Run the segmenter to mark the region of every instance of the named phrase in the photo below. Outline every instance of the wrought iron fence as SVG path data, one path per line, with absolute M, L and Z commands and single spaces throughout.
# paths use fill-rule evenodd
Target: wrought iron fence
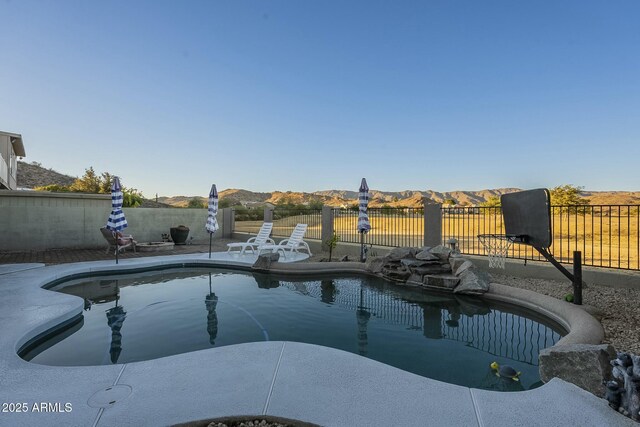
M 559 262 L 572 263 L 574 250 L 582 251 L 583 265 L 620 269 L 640 270 L 640 205 L 585 205 L 581 206 L 551 206 L 552 218 L 553 241 L 550 251 Z M 504 234 L 504 226 L 500 207 L 471 207 L 467 208 L 442 208 L 442 219 L 443 243 L 453 237 L 458 240 L 458 245 L 462 253 L 480 255 L 486 255 L 486 251 L 480 244 L 476 236 L 480 234 Z M 528 260 L 545 260 L 534 248 L 526 245 L 514 244 L 509 251 L 508 258 Z
M 400 208 L 382 207 L 380 208 L 369 208 L 367 212 L 371 225 L 371 229 L 365 236 L 365 243 L 380 246 L 422 246 L 424 239 L 424 208 Z M 334 209 L 334 231 L 340 238 L 340 242 L 360 243 L 361 236 L 357 231 L 358 209 Z
M 322 210 L 313 208 L 286 208 L 276 207 L 273 212 L 273 228 L 272 235 L 279 237 L 289 237 L 297 224 L 307 224 L 308 227 L 304 239 L 321 239 Z
M 233 208 L 234 221 L 233 224 L 233 231 L 253 234 L 257 234 L 261 227 L 264 219 L 264 207 L 248 208 L 238 206 Z

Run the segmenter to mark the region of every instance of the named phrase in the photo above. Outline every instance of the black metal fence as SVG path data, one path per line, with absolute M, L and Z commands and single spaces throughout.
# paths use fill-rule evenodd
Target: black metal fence
M 380 246 L 389 246 L 393 247 L 406 246 L 422 246 L 424 241 L 424 208 L 400 208 L 382 207 L 380 208 L 369 208 L 367 212 L 371 225 L 371 229 L 365 236 L 365 243 Z M 355 243 L 360 243 L 361 236 L 357 231 L 358 209 L 334 209 L 334 231 L 340 238 L 340 242 Z
M 573 259 L 573 251 L 581 251 L 584 265 L 619 269 L 640 270 L 640 205 L 586 205 L 582 206 L 551 206 L 553 241 L 550 251 L 559 262 L 571 263 Z M 477 238 L 477 234 L 504 234 L 504 226 L 500 207 L 471 207 L 469 208 L 442 208 L 442 220 L 443 242 L 447 242 L 451 237 L 457 239 L 461 252 L 468 254 L 487 255 Z M 526 245 L 514 244 L 509 251 L 507 258 L 530 260 L 545 260 L 534 248 Z
M 562 263 L 572 263 L 574 249 L 582 251 L 583 265 L 640 271 L 640 205 L 586 205 L 582 206 L 552 206 L 553 243 L 549 251 Z M 460 252 L 475 255 L 487 255 L 486 251 L 477 238 L 477 234 L 505 234 L 501 207 L 457 207 L 441 209 L 442 229 L 442 240 L 445 244 L 451 237 L 457 239 Z M 394 247 L 405 246 L 421 247 L 424 241 L 424 210 L 420 208 L 400 208 L 383 207 L 367 209 L 372 228 L 365 236 L 365 244 Z M 309 228 L 304 238 L 321 240 L 322 236 L 322 210 L 305 208 L 276 208 L 273 213 L 273 235 L 277 237 L 288 237 L 297 223 L 307 223 Z M 360 243 L 360 235 L 357 231 L 358 209 L 333 209 L 334 229 L 341 242 Z M 235 231 L 257 233 L 264 218 L 264 208 L 249 209 L 241 208 L 235 211 Z M 509 251 L 507 258 L 530 260 L 545 260 L 533 247 L 515 243 Z
M 297 224 L 307 224 L 308 227 L 304 239 L 321 239 L 322 209 L 304 208 L 286 208 L 276 207 L 273 212 L 273 228 L 272 235 L 279 237 L 289 237 Z

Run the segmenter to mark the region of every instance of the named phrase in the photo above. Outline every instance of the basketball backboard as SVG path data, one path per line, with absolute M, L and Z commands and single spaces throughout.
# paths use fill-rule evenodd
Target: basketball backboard
M 551 212 L 550 205 L 550 194 L 548 189 L 535 189 L 501 195 L 501 203 L 505 230 L 505 234 L 517 236 L 515 242 L 527 244 L 539 248 L 549 248 L 552 243 Z

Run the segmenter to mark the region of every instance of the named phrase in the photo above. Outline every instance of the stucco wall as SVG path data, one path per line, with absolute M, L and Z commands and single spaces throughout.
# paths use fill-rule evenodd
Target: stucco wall
M 76 194 L 55 193 L 0 190 L 0 251 L 60 248 L 88 248 L 104 246 L 105 242 L 99 230 L 106 222 L 111 209 L 110 195 Z M 162 233 L 169 233 L 170 226 L 187 225 L 194 243 L 206 243 L 209 237 L 205 229 L 207 209 L 149 208 L 123 208 L 129 226 L 124 232 L 133 234 L 138 242 L 159 241 Z M 222 234 L 220 230 L 214 235 L 214 239 L 219 238 Z M 222 213 L 217 216 L 222 229 Z

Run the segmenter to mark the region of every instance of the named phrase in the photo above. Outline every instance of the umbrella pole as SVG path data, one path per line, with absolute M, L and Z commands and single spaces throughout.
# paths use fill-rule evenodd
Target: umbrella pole
M 116 264 L 118 264 L 119 250 L 119 246 L 118 241 L 117 232 L 113 232 L 114 237 L 116 245 Z
M 212 233 L 208 233 L 210 234 L 209 251 L 209 259 L 211 258 L 212 242 Z
M 360 262 L 364 262 L 364 233 L 361 233 L 361 247 Z

